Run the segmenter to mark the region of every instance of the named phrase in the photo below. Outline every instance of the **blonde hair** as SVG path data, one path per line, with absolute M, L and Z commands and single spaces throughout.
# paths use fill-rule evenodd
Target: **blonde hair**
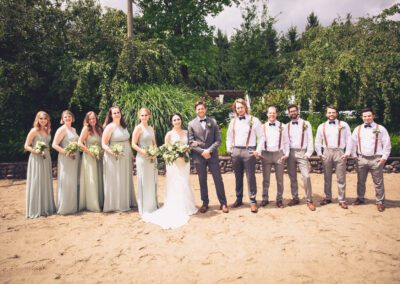
M 147 108 L 141 108 L 138 112 L 138 117 L 140 120 L 140 115 L 142 111 L 145 111 L 150 117 L 151 115 L 151 111 Z
M 44 111 L 40 111 L 36 114 L 35 119 L 33 125 L 33 127 L 39 130 L 41 129 L 41 127 L 39 123 L 39 119 L 41 115 L 42 115 L 46 116 L 47 120 L 47 124 L 44 128 L 48 135 L 51 131 L 51 123 L 50 116 Z
M 245 109 L 245 113 L 248 114 L 248 106 L 246 100 L 242 99 L 243 98 L 239 98 L 237 99 L 236 99 L 232 105 L 232 109 L 235 114 L 235 115 L 239 115 L 238 114 L 236 110 L 236 103 L 242 104 L 243 105 Z
M 65 114 L 68 114 L 72 116 L 72 122 L 76 121 L 75 120 L 75 117 L 73 113 L 72 112 L 68 110 L 64 110 L 61 115 L 60 124 L 64 124 L 63 117 Z
M 88 127 L 88 130 L 90 134 L 92 134 L 94 133 L 93 128 L 90 124 L 89 121 L 90 116 L 93 115 L 95 116 L 96 120 L 96 124 L 94 128 L 95 128 L 96 132 L 97 132 L 101 135 L 103 130 L 99 123 L 98 117 L 96 113 L 92 111 L 89 111 L 85 116 L 83 123 L 83 127 L 84 126 Z

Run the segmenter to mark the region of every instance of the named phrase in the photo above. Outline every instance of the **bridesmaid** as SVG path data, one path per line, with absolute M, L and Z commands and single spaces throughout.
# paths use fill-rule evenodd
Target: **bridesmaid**
M 79 207 L 79 211 L 87 209 L 89 211 L 100 212 L 104 202 L 103 181 L 102 158 L 94 156 L 88 149 L 89 146 L 97 145 L 101 150 L 101 141 L 102 129 L 98 122 L 98 117 L 92 110 L 86 114 L 84 121 L 83 126 L 78 142 L 79 147 L 83 152 L 80 176 Z
M 60 124 L 61 123 L 62 125 L 56 132 L 52 147 L 59 152 L 58 157 L 58 209 L 57 213 L 64 215 L 76 213 L 78 210 L 78 195 L 79 167 L 80 157 L 79 153 L 67 154 L 64 149 L 72 142 L 78 142 L 78 136 L 75 129 L 71 126 L 74 121 L 74 115 L 68 109 L 62 112 Z
M 49 146 L 51 138 L 51 123 L 49 115 L 43 111 L 39 111 L 36 116 L 34 121 L 33 126 L 28 135 L 24 146 L 25 150 L 30 152 L 27 171 L 26 198 L 26 218 L 33 218 L 52 215 L 56 211 L 54 202 L 52 178 L 52 167 Z M 47 146 L 42 154 L 35 146 L 37 142 L 44 142 Z
M 152 145 L 156 145 L 156 142 L 153 128 L 147 124 L 151 115 L 150 109 L 143 108 L 139 110 L 139 115 L 140 124 L 135 127 L 132 136 L 132 147 L 137 151 L 136 162 L 138 185 L 138 208 L 140 214 L 153 212 L 158 208 L 157 203 L 157 182 L 158 172 L 156 166 L 156 161 L 152 161 L 146 154 L 145 149 Z
M 103 126 L 104 128 L 104 132 L 102 138 L 102 146 L 105 152 L 103 161 L 104 193 L 104 212 L 117 211 L 127 211 L 137 206 L 133 185 L 132 172 L 132 151 L 129 142 L 130 135 L 127 129 L 127 126 L 118 107 L 111 107 L 108 112 Z M 120 143 L 123 149 L 123 153 L 120 155 L 116 155 L 112 150 L 112 146 Z

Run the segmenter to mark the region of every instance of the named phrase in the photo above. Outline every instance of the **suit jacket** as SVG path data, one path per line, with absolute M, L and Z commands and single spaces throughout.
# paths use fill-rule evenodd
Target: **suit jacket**
M 218 158 L 218 152 L 217 150 L 221 143 L 221 135 L 220 130 L 216 122 L 213 118 L 206 117 L 206 125 L 205 129 L 203 129 L 200 122 L 197 117 L 189 122 L 188 129 L 188 141 L 190 146 L 195 140 L 198 144 L 198 146 L 192 148 L 192 158 L 196 161 L 206 161 L 200 154 L 206 149 L 210 150 L 212 158 Z

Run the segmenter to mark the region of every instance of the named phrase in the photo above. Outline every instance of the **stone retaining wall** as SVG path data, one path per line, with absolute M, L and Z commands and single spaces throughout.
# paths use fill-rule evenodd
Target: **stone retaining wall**
M 19 162 L 17 163 L 0 163 L 0 179 L 26 179 L 27 162 Z M 384 168 L 385 173 L 400 173 L 400 157 L 390 157 L 387 162 Z M 232 172 L 232 162 L 230 157 L 221 156 L 219 162 L 221 173 L 227 173 Z M 312 168 L 314 173 L 322 173 L 323 171 L 322 164 L 321 160 L 317 157 L 312 157 L 311 162 Z M 355 171 L 355 160 L 350 158 L 347 162 L 347 171 L 350 172 Z M 53 177 L 56 178 L 57 176 L 57 162 L 53 160 L 52 164 L 53 172 Z M 256 166 L 256 172 L 261 172 L 261 161 L 259 159 Z M 196 170 L 193 163 L 191 163 L 191 173 L 196 175 Z M 165 166 L 158 170 L 160 175 L 165 175 Z M 136 175 L 136 165 L 133 160 L 133 174 Z M 286 173 L 286 166 L 285 171 Z

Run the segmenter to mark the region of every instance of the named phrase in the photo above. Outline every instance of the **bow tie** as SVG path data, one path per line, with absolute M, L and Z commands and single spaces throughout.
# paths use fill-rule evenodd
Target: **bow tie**
M 329 124 L 335 124 L 335 121 L 329 121 Z
M 369 124 L 365 124 L 364 127 L 365 128 L 371 128 L 373 127 Z
M 201 124 L 202 122 L 206 122 L 206 119 L 200 119 Z
M 298 125 L 298 122 L 293 121 L 292 124 L 293 125 Z
M 275 123 L 269 123 L 269 126 L 275 126 Z
M 244 116 L 239 116 L 239 120 L 243 120 L 247 118 Z

